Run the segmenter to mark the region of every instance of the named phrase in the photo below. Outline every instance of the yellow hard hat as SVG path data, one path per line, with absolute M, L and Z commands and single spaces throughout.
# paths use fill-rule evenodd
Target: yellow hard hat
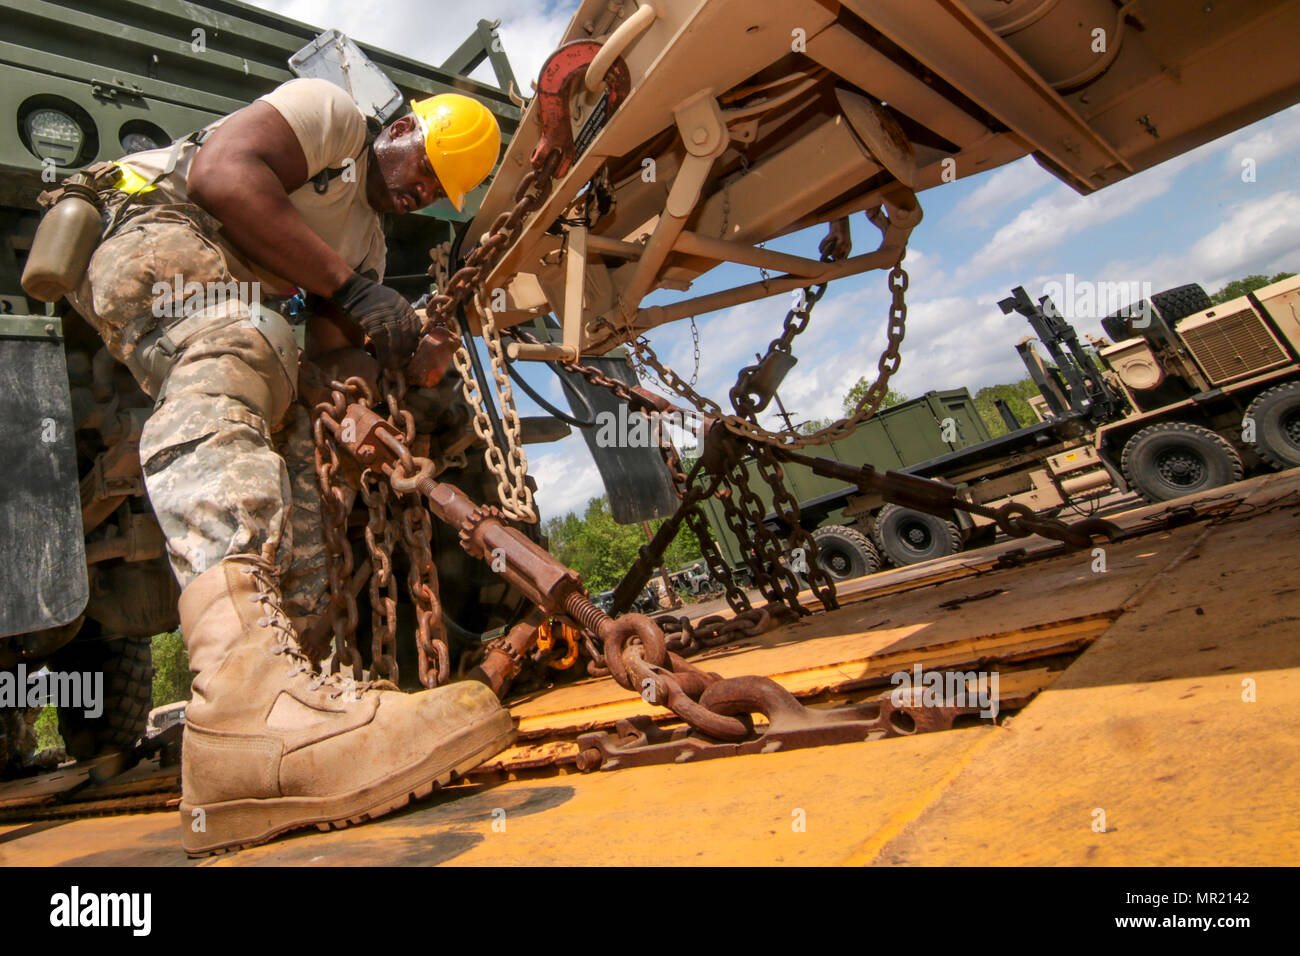
M 493 114 L 480 102 L 470 97 L 448 92 L 410 103 L 417 123 L 425 138 L 426 150 L 433 169 L 449 199 L 458 211 L 463 210 L 465 195 L 481 183 L 489 175 L 497 160 L 501 138 L 499 126 Z

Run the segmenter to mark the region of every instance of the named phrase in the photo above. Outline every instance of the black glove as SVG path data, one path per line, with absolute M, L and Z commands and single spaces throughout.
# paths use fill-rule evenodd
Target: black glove
M 401 294 L 362 275 L 355 274 L 334 292 L 331 299 L 357 322 L 373 342 L 381 365 L 388 369 L 400 368 L 410 360 L 418 344 L 421 327 L 420 318 Z

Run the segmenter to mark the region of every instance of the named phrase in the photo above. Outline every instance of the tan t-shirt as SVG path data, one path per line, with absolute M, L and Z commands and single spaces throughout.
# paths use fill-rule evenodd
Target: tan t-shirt
M 366 119 L 345 90 L 323 79 L 301 78 L 286 82 L 259 99 L 273 106 L 291 127 L 303 150 L 310 180 L 289 195 L 290 202 L 312 230 L 357 271 L 373 270 L 382 281 L 386 262 L 386 248 L 379 216 L 366 202 L 365 185 L 370 151 L 365 150 Z M 293 285 L 250 262 L 227 243 L 222 242 L 232 274 L 237 281 L 259 280 L 268 295 L 292 293 Z M 186 178 L 198 146 L 188 142 L 182 147 L 174 172 L 156 184 L 170 201 L 187 203 Z M 118 162 L 150 181 L 166 167 L 173 146 L 135 153 Z M 355 166 L 330 180 L 326 193 L 318 193 L 310 179 L 327 168 L 347 167 L 349 159 Z M 224 118 L 207 127 L 215 130 Z

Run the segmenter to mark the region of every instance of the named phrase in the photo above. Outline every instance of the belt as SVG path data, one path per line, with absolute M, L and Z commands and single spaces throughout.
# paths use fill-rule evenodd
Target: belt
M 123 329 L 123 344 L 135 346 L 125 363 L 148 393 L 161 403 L 165 380 L 177 356 L 197 333 L 218 330 L 245 320 L 238 312 L 218 318 L 203 311 L 185 318 L 166 330 L 160 318 L 149 312 L 128 321 Z
M 293 329 L 283 315 L 260 304 L 249 303 L 247 316 L 238 310 L 224 316 L 214 316 L 204 311 L 184 318 L 167 329 L 163 328 L 161 320 L 150 312 L 128 321 L 123 329 L 123 345 L 135 345 L 125 363 L 148 394 L 152 395 L 157 403 L 162 403 L 168 373 L 180 354 L 198 334 L 217 331 L 245 321 L 267 341 L 292 385 L 296 388 L 298 359 L 298 347 Z

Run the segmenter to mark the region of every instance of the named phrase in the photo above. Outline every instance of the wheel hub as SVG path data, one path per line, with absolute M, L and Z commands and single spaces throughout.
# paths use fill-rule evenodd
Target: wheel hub
M 1206 473 L 1205 463 L 1201 458 L 1187 449 L 1179 448 L 1162 453 L 1157 460 L 1157 469 L 1164 480 L 1177 486 L 1192 486 L 1202 481 Z
M 1300 409 L 1297 409 L 1286 415 L 1282 423 L 1282 432 L 1289 444 L 1300 449 Z
M 931 536 L 927 527 L 918 523 L 913 523 L 905 527 L 902 537 L 908 545 L 917 550 L 925 550 L 930 544 Z

